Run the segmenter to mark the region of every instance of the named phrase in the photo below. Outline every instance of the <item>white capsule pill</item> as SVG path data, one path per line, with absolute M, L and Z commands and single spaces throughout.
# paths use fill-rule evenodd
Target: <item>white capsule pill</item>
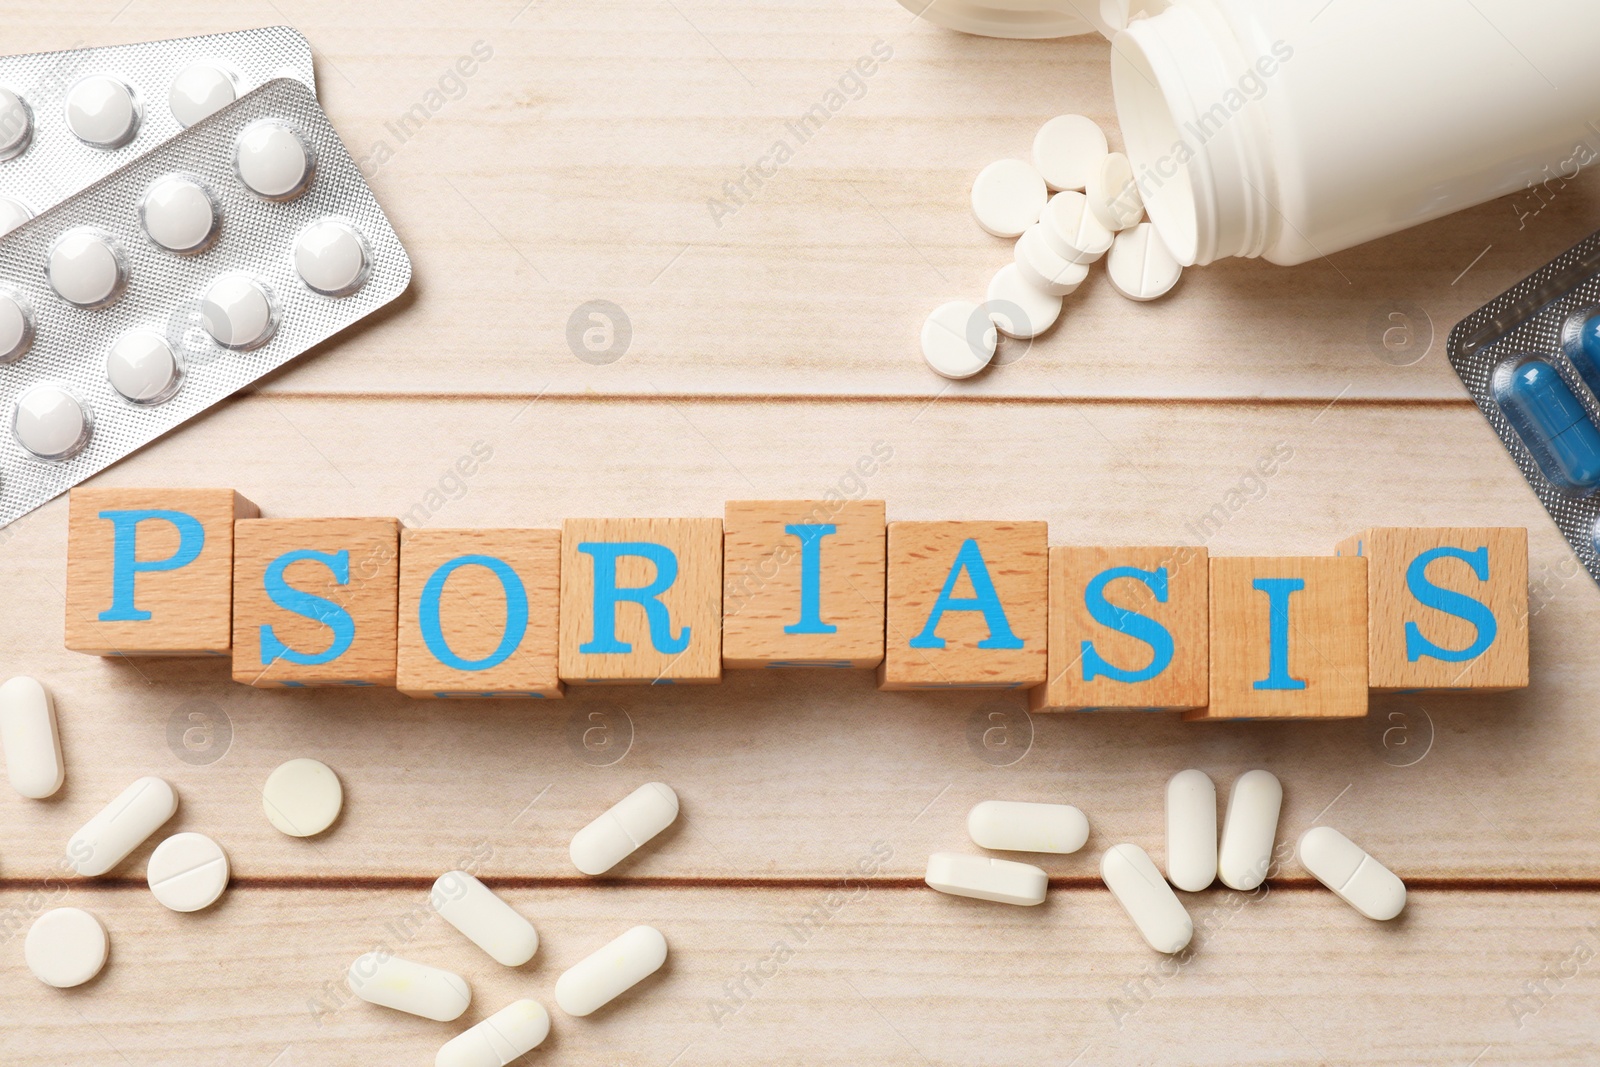
M 1062 854 L 1070 854 L 1082 848 L 1088 839 L 1089 823 L 1082 811 L 1072 805 L 1005 801 L 984 801 L 973 807 L 968 814 L 967 825 L 971 839 L 981 847 L 998 850 Z
M 49 460 L 65 460 L 77 454 L 87 444 L 92 432 L 92 416 L 87 408 L 72 394 L 60 386 L 41 384 L 28 389 L 18 398 L 13 416 L 13 433 L 21 446 L 36 457 Z
M 1097 220 L 1089 209 L 1086 196 L 1081 192 L 1065 191 L 1056 194 L 1047 205 L 1041 217 L 1042 233 L 1048 246 L 1059 256 L 1069 262 L 1086 264 L 1098 261 L 1112 246 L 1115 235 Z
M 51 247 L 46 260 L 46 277 L 53 290 L 66 302 L 84 308 L 98 308 L 112 303 L 120 294 L 126 282 L 127 268 L 125 256 L 109 237 L 95 230 L 84 227 L 69 230 L 60 236 Z
M 998 332 L 985 311 L 976 304 L 966 301 L 951 301 L 936 308 L 925 321 L 921 333 L 921 347 L 926 362 L 937 373 L 949 379 L 966 379 L 982 371 L 992 360 L 998 344 Z
M 1193 924 L 1186 910 L 1143 849 L 1134 844 L 1119 844 L 1108 850 L 1101 862 L 1102 879 L 1149 945 L 1157 951 L 1170 954 L 1179 952 L 1189 945 L 1193 932 Z
M 1056 254 L 1045 238 L 1043 224 L 1037 223 L 1027 229 L 1014 248 L 1014 261 L 1021 276 L 1035 288 L 1055 296 L 1064 297 L 1076 291 L 1089 274 L 1089 264 L 1071 262 Z
M 1131 164 L 1123 153 L 1109 153 L 1090 176 L 1085 192 L 1090 211 L 1107 228 L 1114 231 L 1125 230 L 1137 224 L 1143 216 L 1144 208 Z
M 205 330 L 218 344 L 228 348 L 244 350 L 256 347 L 270 339 L 276 328 L 271 301 L 260 284 L 245 275 L 229 274 L 215 280 L 204 294 L 201 303 L 201 317 Z
M 83 142 L 99 148 L 116 148 L 131 141 L 137 132 L 139 120 L 139 108 L 132 89 L 118 78 L 107 75 L 95 75 L 80 80 L 69 90 L 66 100 L 66 122 L 70 131 Z
M 1166 855 L 1168 880 L 1179 890 L 1198 892 L 1210 886 L 1217 877 L 1218 863 L 1218 829 L 1215 785 L 1203 771 L 1190 769 L 1179 772 L 1168 781 L 1166 792 Z
M 187 252 L 200 249 L 208 243 L 217 229 L 217 212 L 215 203 L 207 190 L 194 180 L 179 176 L 168 176 L 159 179 L 148 188 L 137 207 L 141 224 L 152 241 L 162 248 L 176 252 Z
M 506 1067 L 542 1043 L 550 1031 L 550 1016 L 542 1005 L 532 999 L 521 999 L 498 1011 L 446 1043 L 436 1055 L 435 1067 Z
M 173 911 L 184 913 L 198 911 L 208 907 L 218 899 L 228 884 L 230 871 L 228 859 L 220 845 L 204 834 L 185 832 L 168 837 L 152 852 L 147 869 L 147 882 L 158 902 Z
M 1022 160 L 1004 159 L 990 164 L 979 173 L 972 186 L 971 199 L 973 213 L 980 226 L 989 233 L 999 237 L 1016 238 L 1038 219 L 1048 197 L 1045 181 L 1033 167 Z
M 117 338 L 107 355 L 106 368 L 107 378 L 120 395 L 137 404 L 155 404 L 171 397 L 176 390 L 181 371 L 177 357 L 164 337 L 152 330 L 134 329 L 124 333 Z
M 1324 825 L 1309 829 L 1301 838 L 1298 846 L 1300 861 L 1313 876 L 1363 915 L 1373 920 L 1386 921 L 1399 915 L 1407 901 L 1404 882 L 1391 871 L 1338 831 Z
M 10 783 L 21 796 L 32 799 L 43 799 L 56 793 L 64 782 L 64 769 L 56 715 L 51 695 L 41 683 L 32 677 L 16 676 L 0 686 L 0 747 L 3 751 Z
M 24 955 L 28 968 L 40 981 L 58 988 L 68 988 L 82 985 L 96 976 L 104 966 L 108 955 L 109 939 L 105 928 L 93 914 L 78 908 L 64 907 L 47 911 L 34 922 L 25 940 Z
M 196 62 L 186 67 L 176 75 L 169 89 L 168 100 L 170 111 L 183 127 L 191 126 L 233 102 L 237 97 L 237 86 L 228 72 L 216 65 L 206 62 Z
M 241 131 L 236 143 L 235 164 L 236 173 L 247 188 L 268 199 L 290 199 L 304 191 L 312 177 L 312 162 L 310 152 L 304 141 L 292 130 L 278 122 L 264 120 L 252 124 Z
M 1061 313 L 1062 299 L 1030 284 L 1014 262 L 1001 268 L 991 280 L 987 289 L 985 310 L 1000 332 L 1015 338 L 1031 339 L 1053 326 Z
M 667 945 L 663 935 L 653 927 L 641 925 L 632 928 L 567 970 L 558 978 L 555 989 L 555 998 L 559 1007 L 570 1016 L 588 1016 L 661 968 L 667 958 Z
M 1240 776 L 1235 782 L 1230 793 L 1219 852 L 1218 873 L 1224 884 L 1236 890 L 1253 891 L 1265 880 L 1272 862 L 1274 845 L 1282 798 L 1281 784 L 1275 776 L 1264 770 L 1252 770 Z
M 138 779 L 73 835 L 67 846 L 67 862 L 81 876 L 97 876 L 106 873 L 123 860 L 175 814 L 179 800 L 171 786 L 161 778 L 151 776 Z
M 14 362 L 26 354 L 30 347 L 34 336 L 32 307 L 21 294 L 11 290 L 0 290 L 0 363 Z
M 367 258 L 364 242 L 348 224 L 334 220 L 324 220 L 313 224 L 300 232 L 294 243 L 294 259 L 297 272 L 307 286 L 318 293 L 333 296 L 347 295 L 360 288 L 367 274 Z
M 342 808 L 342 786 L 334 771 L 319 761 L 307 758 L 289 760 L 272 771 L 263 788 L 263 809 L 272 826 L 288 836 L 309 837 L 321 833 L 330 827 L 337 818 Z
M 0 197 L 0 236 L 10 232 L 33 218 L 33 212 L 22 202 L 9 197 Z
M 430 904 L 444 919 L 499 963 L 509 967 L 521 966 L 533 957 L 539 944 L 538 935 L 531 923 L 473 875 L 458 870 L 449 872 L 437 879 L 430 894 Z
M 679 802 L 676 793 L 664 783 L 652 782 L 641 786 L 579 831 L 572 840 L 569 851 L 572 862 L 583 874 L 594 875 L 605 873 L 673 823 L 679 813 Z
M 1093 120 L 1081 115 L 1062 115 L 1047 121 L 1036 134 L 1033 145 L 1033 159 L 1035 167 L 1052 190 L 1082 190 L 1108 152 L 1108 144 L 1104 132 Z
M 1150 222 L 1145 222 L 1118 234 L 1107 258 L 1107 272 L 1113 287 L 1126 298 L 1140 302 L 1155 300 L 1171 291 L 1181 278 L 1182 269 Z
M 347 971 L 347 984 L 351 991 L 364 1001 L 441 1022 L 453 1021 L 465 1012 L 471 1001 L 470 989 L 464 979 L 454 973 L 390 955 L 384 951 L 374 951 L 359 957 Z
M 0 87 L 0 161 L 11 159 L 22 153 L 27 147 L 31 139 L 33 122 L 31 110 L 23 99 L 11 90 Z
M 924 882 L 931 888 L 947 894 L 1021 906 L 1033 906 L 1043 902 L 1048 888 L 1048 874 L 1036 866 L 998 858 L 957 853 L 933 853 L 929 858 Z

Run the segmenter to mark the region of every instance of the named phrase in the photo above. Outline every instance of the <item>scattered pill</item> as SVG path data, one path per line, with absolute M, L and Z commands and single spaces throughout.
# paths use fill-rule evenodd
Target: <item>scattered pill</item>
M 108 955 L 109 939 L 103 924 L 89 912 L 74 907 L 62 907 L 45 912 L 33 924 L 25 940 L 24 955 L 28 968 L 42 983 L 59 988 L 76 987 L 89 981 L 102 970 Z
M 641 786 L 579 831 L 572 840 L 569 851 L 572 862 L 583 874 L 598 875 L 609 870 L 673 823 L 679 813 L 679 802 L 676 793 L 664 783 L 652 782 Z
M 33 319 L 31 307 L 19 293 L 0 291 L 0 363 L 14 362 L 27 353 L 33 338 Z
M 56 715 L 51 694 L 41 683 L 32 677 L 16 676 L 0 686 L 0 749 L 3 749 L 8 777 L 12 786 L 21 796 L 32 799 L 42 799 L 54 795 L 64 782 L 64 769 Z
M 1075 292 L 1089 274 L 1089 264 L 1070 262 L 1057 254 L 1045 239 L 1043 223 L 1036 223 L 1027 230 L 1015 245 L 1014 261 L 1020 274 L 1029 284 L 1042 291 L 1062 298 Z
M 27 148 L 31 138 L 33 120 L 31 110 L 22 98 L 10 90 L 0 87 L 0 161 L 8 160 L 19 155 Z
M 176 252 L 188 252 L 203 248 L 217 230 L 217 208 L 211 196 L 198 182 L 179 176 L 168 176 L 158 180 L 147 190 L 138 207 L 141 224 L 152 241 L 162 248 Z
M 150 329 L 133 329 L 119 336 L 107 355 L 106 370 L 108 379 L 117 392 L 130 401 L 142 404 L 158 403 L 175 393 L 181 373 L 177 357 L 164 337 Z
M 1536 358 L 1496 372 L 1493 385 L 1493 395 L 1549 482 L 1570 493 L 1588 493 L 1600 486 L 1600 433 L 1582 404 L 1552 364 Z
M 1275 776 L 1264 770 L 1252 770 L 1240 776 L 1235 782 L 1230 793 L 1219 850 L 1218 874 L 1224 884 L 1236 890 L 1247 891 L 1256 889 L 1265 879 L 1271 865 L 1282 799 L 1282 786 Z
M 86 444 L 92 432 L 92 417 L 88 409 L 71 393 L 58 385 L 42 384 L 27 389 L 18 399 L 13 417 L 13 433 L 22 447 L 38 458 L 49 460 L 66 460 L 77 454 Z
M 632 928 L 567 970 L 558 978 L 555 989 L 555 998 L 559 1007 L 570 1016 L 588 1016 L 661 968 L 667 958 L 667 944 L 662 934 L 652 926 L 640 925 Z
M 968 832 L 973 842 L 984 848 L 999 850 L 1062 854 L 1074 853 L 1083 847 L 1089 836 L 1089 822 L 1081 810 L 1071 805 L 1004 801 L 983 801 L 972 808 L 967 819 Z
M 247 349 L 259 346 L 270 338 L 276 328 L 271 302 L 262 287 L 251 278 L 237 274 L 227 274 L 213 282 L 203 295 L 201 303 L 201 318 L 206 331 L 219 345 L 234 349 Z
M 436 1056 L 435 1067 L 505 1067 L 541 1044 L 549 1034 L 550 1019 L 545 1007 L 532 999 L 523 999 L 514 1002 L 465 1031 L 442 1046 Z
M 509 967 L 521 966 L 533 957 L 539 944 L 538 935 L 531 923 L 473 875 L 458 870 L 449 872 L 437 879 L 430 894 L 430 905 L 449 923 L 498 962 Z
M 1592 393 L 1600 396 L 1600 314 L 1590 310 L 1569 318 L 1562 331 L 1562 346 L 1574 368 Z M 0 221 L 0 232 L 4 224 Z
M 73 835 L 67 846 L 67 861 L 80 876 L 101 876 L 115 867 L 175 814 L 179 800 L 171 786 L 161 778 L 151 776 L 138 779 Z
M 1379 921 L 1394 919 L 1403 910 L 1406 900 L 1406 888 L 1401 879 L 1338 831 L 1325 825 L 1309 829 L 1300 839 L 1298 849 L 1301 862 L 1314 877 L 1364 916 Z
M 33 213 L 24 203 L 9 197 L 0 197 L 0 236 L 8 233 L 32 219 Z
M 297 758 L 284 763 L 271 772 L 263 788 L 263 809 L 272 826 L 288 836 L 309 837 L 326 831 L 337 818 L 342 807 L 342 787 L 334 771 L 319 761 L 307 758 Z
M 1032 285 L 1023 276 L 1014 262 L 1001 268 L 992 279 L 988 287 L 985 309 L 998 330 L 1002 333 L 1015 338 L 1030 339 L 1054 326 L 1061 312 L 1062 300 Z
M 1059 256 L 1069 262 L 1086 264 L 1098 261 L 1112 247 L 1114 235 L 1090 212 L 1085 194 L 1074 191 L 1063 191 L 1051 198 L 1041 217 L 1042 233 L 1049 247 Z
M 297 272 L 307 286 L 318 293 L 333 296 L 347 295 L 359 288 L 367 273 L 367 257 L 363 242 L 350 226 L 336 220 L 322 220 L 302 230 L 295 240 L 294 257 Z
M 229 73 L 212 63 L 197 62 L 186 67 L 177 74 L 169 90 L 168 100 L 170 111 L 183 127 L 191 126 L 233 102 L 237 97 L 237 87 Z
M 1048 192 L 1044 180 L 1032 166 L 1022 160 L 1004 159 L 990 164 L 979 173 L 973 184 L 971 194 L 972 210 L 980 226 L 995 237 L 1018 238 L 1030 225 L 1037 222 L 1048 198 Z
M 393 956 L 383 950 L 361 955 L 347 971 L 347 985 L 359 998 L 370 1003 L 441 1022 L 448 1022 L 459 1018 L 470 1005 L 471 993 L 465 980 L 452 972 Z
M 1090 211 L 1107 228 L 1113 231 L 1129 229 L 1140 221 L 1145 211 L 1130 161 L 1123 153 L 1109 153 L 1090 176 L 1085 192 Z
M 260 196 L 270 199 L 289 199 L 302 193 L 310 182 L 312 166 L 309 150 L 304 142 L 294 131 L 276 121 L 264 120 L 252 124 L 242 131 L 237 140 L 235 162 L 236 171 L 245 186 Z
M 173 911 L 187 913 L 201 910 L 213 904 L 227 887 L 230 871 L 228 858 L 220 845 L 204 834 L 185 832 L 168 837 L 152 852 L 147 869 L 147 882 L 158 902 Z
M 1063 115 L 1048 120 L 1036 134 L 1033 144 L 1033 162 L 1044 181 L 1054 190 L 1082 190 L 1108 152 L 1108 144 L 1104 132 L 1094 121 L 1082 115 Z
M 1123 296 L 1136 301 L 1150 301 L 1166 295 L 1180 280 L 1182 269 L 1150 223 L 1146 222 L 1117 234 L 1107 259 L 1108 276 L 1114 288 Z
M 132 89 L 119 79 L 105 75 L 95 75 L 80 80 L 69 92 L 66 99 L 66 123 L 72 133 L 86 144 L 101 148 L 116 148 L 132 140 L 137 131 L 139 120 L 139 110 Z
M 93 229 L 82 227 L 69 230 L 59 237 L 49 251 L 46 264 L 46 277 L 53 290 L 66 302 L 84 308 L 98 308 L 113 302 L 120 294 L 125 284 L 127 271 L 125 258 L 109 237 Z
M 1215 785 L 1203 771 L 1190 769 L 1179 772 L 1168 781 L 1166 793 L 1166 855 L 1168 880 L 1179 890 L 1198 892 L 1210 886 L 1218 875 L 1218 831 Z
M 998 342 L 997 329 L 981 307 L 968 301 L 952 301 L 938 307 L 929 315 L 922 328 L 921 345 L 925 360 L 934 371 L 947 378 L 962 379 L 972 377 L 987 367 L 994 357 Z
M 1119 844 L 1108 850 L 1101 862 L 1102 879 L 1149 945 L 1157 951 L 1169 954 L 1180 952 L 1189 945 L 1193 932 L 1193 924 L 1186 910 L 1143 849 L 1134 844 Z
M 1024 906 L 1034 906 L 1044 901 L 1048 887 L 1048 876 L 1045 871 L 1033 865 L 991 857 L 954 853 L 933 853 L 929 858 L 924 883 L 942 893 L 982 900 Z

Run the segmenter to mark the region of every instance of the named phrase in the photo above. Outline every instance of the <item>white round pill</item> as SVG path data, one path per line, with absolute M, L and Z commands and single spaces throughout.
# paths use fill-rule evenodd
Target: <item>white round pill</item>
M 1101 165 L 1090 177 L 1086 190 L 1086 197 L 1091 212 L 1102 225 L 1113 231 L 1126 230 L 1137 224 L 1143 217 L 1144 208 L 1131 164 L 1123 153 L 1110 153 L 1104 159 Z
M 1023 278 L 1038 289 L 1055 296 L 1064 297 L 1074 292 L 1089 275 L 1089 264 L 1072 263 L 1057 255 L 1045 239 L 1042 223 L 1036 223 L 1027 230 L 1015 245 L 1014 262 Z
M 72 133 L 87 144 L 103 148 L 116 148 L 132 140 L 138 128 L 139 111 L 132 89 L 120 79 L 106 75 L 94 75 L 78 81 L 68 93 L 66 101 L 66 123 Z
M 14 362 L 26 354 L 33 339 L 33 323 L 32 310 L 25 298 L 16 292 L 0 290 L 0 364 Z
M 261 196 L 271 199 L 289 199 L 304 191 L 311 177 L 311 158 L 307 146 L 295 132 L 278 122 L 264 119 L 247 127 L 239 135 L 236 146 L 235 165 L 237 174 L 246 187 Z
M 934 371 L 947 378 L 957 379 L 969 378 L 982 370 L 992 361 L 998 342 L 997 331 L 978 305 L 967 301 L 952 301 L 937 308 L 929 315 L 922 328 L 921 345 L 925 360 Z
M 93 914 L 78 908 L 65 907 L 48 910 L 34 922 L 25 940 L 24 954 L 27 967 L 42 982 L 58 988 L 68 988 L 81 985 L 95 977 L 104 966 L 108 955 L 109 939 L 105 928 Z
M 0 160 L 8 160 L 21 154 L 28 146 L 31 140 L 33 125 L 32 111 L 23 99 L 10 90 L 0 87 Z
M 342 806 L 342 787 L 336 774 L 324 764 L 314 759 L 300 758 L 283 763 L 271 773 L 263 789 L 263 806 L 266 816 L 275 828 L 287 835 L 298 837 L 314 836 L 326 830 L 337 818 Z
M 0 236 L 8 233 L 32 219 L 33 213 L 23 202 L 7 197 L 0 197 Z
M 229 882 L 229 863 L 225 852 L 214 840 L 200 833 L 182 832 L 167 838 L 153 851 L 148 862 L 147 879 L 150 888 L 159 903 L 175 912 L 194 912 L 208 907 L 220 897 Z
M 990 164 L 979 173 L 972 187 L 971 198 L 974 215 L 980 226 L 989 233 L 1000 237 L 1015 238 L 1038 219 L 1048 197 L 1044 181 L 1031 165 L 1021 160 L 1003 159 Z
M 1108 144 L 1104 133 L 1096 123 L 1082 115 L 1064 115 L 1053 118 L 1044 124 L 1035 136 L 1033 147 L 1033 163 L 1052 190 L 1084 190 L 1091 174 L 1097 170 L 1108 151 Z
M 53 290 L 65 301 L 83 308 L 98 308 L 113 302 L 120 294 L 126 279 L 126 262 L 121 252 L 106 235 L 90 228 L 75 228 L 64 233 L 53 244 L 48 254 L 46 266 L 47 279 Z
M 1114 234 L 1102 224 L 1089 209 L 1086 196 L 1082 192 L 1067 191 L 1055 194 L 1046 206 L 1041 218 L 1044 237 L 1054 251 L 1069 262 L 1092 263 L 1101 258 L 1112 245 Z
M 1168 293 L 1180 280 L 1182 269 L 1151 223 L 1146 222 L 1117 235 L 1107 260 L 1108 275 L 1114 288 L 1125 297 L 1138 301 L 1154 300 Z
M 233 102 L 237 97 L 237 88 L 229 73 L 212 63 L 196 61 L 177 74 L 169 90 L 168 99 L 170 109 L 177 120 L 184 127 L 191 126 Z
M 251 278 L 237 273 L 219 277 L 206 291 L 201 302 L 201 318 L 206 330 L 219 345 L 235 349 L 247 349 L 258 346 L 270 338 L 276 327 L 273 317 L 271 301 L 261 286 Z
M 216 205 L 207 191 L 194 180 L 177 175 L 160 178 L 147 189 L 138 206 L 140 222 L 151 240 L 161 247 L 174 252 L 187 252 L 199 249 L 206 245 L 218 226 Z
M 40 459 L 66 459 L 80 451 L 87 442 L 92 431 L 92 419 L 89 413 L 71 393 L 56 385 L 41 384 L 28 389 L 18 398 L 13 416 L 13 433 L 22 447 Z
M 335 220 L 324 220 L 313 224 L 300 232 L 295 241 L 294 258 L 297 272 L 306 285 L 318 293 L 334 296 L 346 295 L 358 289 L 364 281 L 367 273 L 367 257 L 363 241 L 349 225 Z
M 107 356 L 106 367 L 107 378 L 120 395 L 135 403 L 154 404 L 169 398 L 176 390 L 181 371 L 176 355 L 164 337 L 153 330 L 135 329 L 123 333 L 113 344 Z
M 1014 262 L 1002 268 L 992 279 L 988 287 L 985 310 L 1000 332 L 1015 338 L 1030 339 L 1050 328 L 1059 317 L 1062 305 L 1061 297 L 1052 295 L 1029 283 Z

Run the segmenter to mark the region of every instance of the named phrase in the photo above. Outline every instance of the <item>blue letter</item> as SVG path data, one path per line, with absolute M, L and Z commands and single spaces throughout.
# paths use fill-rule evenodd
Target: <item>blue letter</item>
M 580 653 L 627 653 L 632 651 L 632 643 L 620 641 L 616 635 L 616 609 L 619 602 L 630 601 L 640 604 L 646 612 L 653 647 L 657 652 L 676 655 L 688 647 L 691 627 L 685 626 L 676 638 L 672 638 L 670 612 L 657 598 L 671 586 L 677 577 L 678 563 L 675 554 L 664 545 L 645 542 L 594 543 L 587 542 L 578 544 L 578 551 L 594 556 L 594 584 L 593 597 L 594 639 L 579 646 Z M 636 556 L 652 561 L 656 570 L 656 579 L 647 586 L 623 589 L 617 587 L 617 559 L 622 556 Z
M 822 621 L 820 613 L 820 574 L 822 538 L 835 533 L 837 528 L 835 524 L 787 524 L 784 532 L 799 539 L 802 547 L 801 564 L 801 597 L 799 622 L 784 627 L 785 634 L 831 634 L 836 632 L 837 626 Z
M 343 586 L 349 583 L 349 554 L 346 549 L 332 554 L 303 549 L 291 551 L 280 556 L 269 565 L 264 576 L 264 588 L 274 604 L 283 609 L 324 624 L 333 631 L 333 639 L 328 649 L 320 653 L 302 653 L 289 648 L 278 639 L 269 624 L 260 626 L 261 662 L 267 665 L 281 658 L 296 665 L 311 666 L 332 662 L 348 650 L 355 636 L 355 623 L 348 611 L 340 605 L 318 596 L 291 588 L 285 581 L 285 571 L 294 563 L 304 561 L 321 563 L 329 568 L 337 584 Z
M 1083 680 L 1087 682 L 1101 675 L 1122 683 L 1135 684 L 1155 678 L 1169 666 L 1174 654 L 1174 643 L 1170 632 L 1158 622 L 1131 610 L 1114 606 L 1105 599 L 1105 586 L 1117 578 L 1129 578 L 1145 583 L 1160 604 L 1168 602 L 1168 572 L 1164 566 L 1152 572 L 1130 567 L 1117 567 L 1100 572 L 1088 585 L 1084 593 L 1085 606 L 1095 622 L 1150 645 L 1153 652 L 1152 661 L 1146 668 L 1136 671 L 1116 667 L 1099 655 L 1091 641 L 1082 641 Z
M 1289 676 L 1289 663 L 1290 597 L 1292 593 L 1305 589 L 1305 580 L 1297 578 L 1260 578 L 1253 581 L 1253 589 L 1268 593 L 1270 614 L 1269 633 L 1269 676 L 1253 683 L 1254 690 L 1304 690 L 1307 682 Z
M 976 541 L 970 538 L 964 541 L 922 632 L 910 640 L 909 648 L 945 649 L 946 642 L 935 633 L 943 614 L 948 610 L 981 611 L 984 615 L 991 636 L 977 643 L 978 649 L 1022 649 L 1025 643 L 1013 634 Z M 967 570 L 975 594 L 973 598 L 955 598 L 951 594 L 962 570 Z
M 1409 662 L 1417 662 L 1423 655 L 1447 662 L 1464 662 L 1478 657 L 1488 649 L 1497 635 L 1497 623 L 1491 610 L 1483 603 L 1469 596 L 1433 585 L 1426 577 L 1427 566 L 1435 559 L 1454 558 L 1467 562 L 1478 579 L 1485 582 L 1490 580 L 1488 546 L 1482 546 L 1471 552 L 1452 547 L 1437 547 L 1420 554 L 1409 566 L 1406 573 L 1407 589 L 1423 606 L 1461 618 L 1475 627 L 1476 639 L 1465 649 L 1457 651 L 1443 648 L 1424 637 L 1416 624 L 1408 621 L 1405 625 L 1406 649 Z
M 437 569 L 424 584 L 419 605 L 419 625 L 427 648 L 441 663 L 455 670 L 470 671 L 486 670 L 502 663 L 516 650 L 527 628 L 529 610 L 525 588 L 519 577 L 502 559 L 474 554 L 457 557 Z M 502 637 L 496 649 L 482 660 L 465 660 L 451 650 L 442 630 L 440 603 L 446 582 L 454 571 L 465 566 L 481 566 L 488 569 L 498 578 L 503 588 L 506 602 L 506 618 Z
M 98 517 L 113 522 L 113 539 L 112 606 L 99 614 L 99 621 L 145 621 L 153 618 L 151 613 L 135 607 L 135 582 L 137 573 L 175 570 L 193 563 L 204 547 L 205 533 L 202 524 L 189 514 L 170 510 L 109 510 L 100 512 Z M 179 544 L 171 556 L 161 560 L 138 560 L 137 555 L 137 526 L 145 520 L 160 520 L 172 523 L 179 535 Z

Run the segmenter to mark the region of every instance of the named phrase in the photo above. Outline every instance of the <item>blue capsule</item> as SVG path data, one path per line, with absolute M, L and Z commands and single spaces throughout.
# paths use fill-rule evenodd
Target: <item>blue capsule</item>
M 1571 363 L 1591 392 L 1600 398 L 1600 312 L 1587 312 L 1573 318 L 1564 332 L 1563 347 Z
M 1586 495 L 1600 488 L 1600 433 L 1581 404 L 1554 366 L 1542 360 L 1535 359 L 1503 368 L 1495 375 L 1494 392 L 1496 400 L 1550 482 L 1569 493 Z

